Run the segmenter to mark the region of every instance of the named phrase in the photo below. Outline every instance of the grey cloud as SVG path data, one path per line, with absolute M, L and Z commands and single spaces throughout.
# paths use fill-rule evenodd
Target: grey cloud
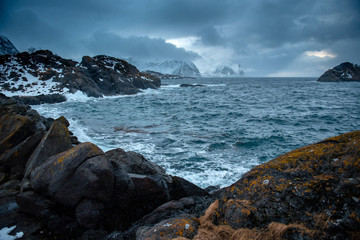
M 199 35 L 201 38 L 202 43 L 206 45 L 220 45 L 224 43 L 224 41 L 220 35 L 218 31 L 215 27 L 209 27 L 202 29 L 199 33 Z
M 105 54 L 118 57 L 132 57 L 136 59 L 146 60 L 150 60 L 155 58 L 159 60 L 169 60 L 173 59 L 188 60 L 193 60 L 200 57 L 199 55 L 193 52 L 184 50 L 183 48 L 178 48 L 171 44 L 166 43 L 164 39 L 157 38 L 141 37 L 136 36 L 126 37 L 122 37 L 114 33 L 103 31 L 98 31 L 91 36 L 86 43 L 86 45 L 94 55 L 99 54 Z
M 106 0 L 102 1 L 92 0 L 55 1 L 35 0 L 1 0 L 0 5 L 0 33 L 9 37 L 20 50 L 26 50 L 29 46 L 48 48 L 63 56 L 75 58 L 81 55 L 106 54 L 117 56 L 129 56 L 145 58 L 168 58 L 172 56 L 187 59 L 194 59 L 199 57 L 196 53 L 177 48 L 165 42 L 164 39 L 198 36 L 200 40 L 196 43 L 198 47 L 224 48 L 233 49 L 232 60 L 246 66 L 260 71 L 264 74 L 284 67 L 288 63 L 295 60 L 305 51 L 318 51 L 322 49 L 331 49 L 338 55 L 337 59 L 346 59 L 360 63 L 359 45 L 360 39 L 360 0 L 339 1 L 335 0 L 320 1 L 306 0 L 297 1 L 277 0 L 244 0 L 240 1 L 230 0 L 219 1 L 215 0 L 181 0 L 176 1 L 162 0 Z M 328 64 L 333 64 L 329 59 Z

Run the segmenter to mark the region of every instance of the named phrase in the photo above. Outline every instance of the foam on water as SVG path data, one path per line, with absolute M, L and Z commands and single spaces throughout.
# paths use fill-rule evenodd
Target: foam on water
M 169 174 L 180 176 L 202 187 L 213 185 L 227 186 L 238 180 L 244 173 L 253 167 L 294 149 L 333 136 L 360 129 L 360 102 L 358 98 L 360 83 L 318 84 L 315 79 L 275 78 L 239 79 L 188 79 L 163 81 L 166 85 L 157 90 L 148 90 L 136 95 L 109 97 L 95 99 L 79 96 L 85 101 L 69 100 L 60 104 L 34 106 L 43 116 L 56 118 L 63 115 L 70 121 L 70 129 L 80 140 L 93 142 L 105 151 L 115 148 L 120 148 L 141 153 L 148 159 L 157 163 L 166 169 Z M 195 81 L 208 87 L 190 88 L 179 88 L 180 84 L 185 83 L 194 84 Z
M 94 100 L 97 98 L 91 97 L 89 97 L 84 93 L 80 91 L 76 91 L 75 93 L 69 93 L 69 89 L 65 88 L 63 89 L 67 89 L 68 94 L 67 92 L 65 95 L 67 101 L 74 102 L 85 102 L 90 100 Z

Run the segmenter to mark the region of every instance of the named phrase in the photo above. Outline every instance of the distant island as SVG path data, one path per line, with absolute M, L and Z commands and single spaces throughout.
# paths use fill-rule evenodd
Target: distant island
M 319 77 L 317 81 L 320 82 L 343 82 L 360 81 L 360 69 L 359 65 L 348 62 L 345 62 L 327 71 Z

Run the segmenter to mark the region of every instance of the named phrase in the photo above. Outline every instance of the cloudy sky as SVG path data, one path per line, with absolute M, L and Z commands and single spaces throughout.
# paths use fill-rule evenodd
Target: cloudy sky
M 203 73 L 216 65 L 227 65 L 240 64 L 244 69 L 247 76 L 316 76 L 342 62 L 348 61 L 360 64 L 360 0 L 227 0 L 75 0 L 63 1 L 41 0 L 0 0 L 0 33 L 9 38 L 20 51 L 25 51 L 30 47 L 49 49 L 63 57 L 79 60 L 84 55 L 105 54 L 121 58 L 128 57 L 144 61 L 160 61 L 168 59 L 176 59 L 193 61 Z

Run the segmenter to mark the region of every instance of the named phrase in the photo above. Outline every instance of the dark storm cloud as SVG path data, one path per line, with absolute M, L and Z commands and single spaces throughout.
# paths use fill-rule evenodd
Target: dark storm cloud
M 9 37 L 20 50 L 25 50 L 32 46 L 52 49 L 59 54 L 68 57 L 75 57 L 102 53 L 119 57 L 128 56 L 143 58 L 171 58 L 194 59 L 199 57 L 196 53 L 179 48 L 165 42 L 166 39 L 198 37 L 195 46 L 213 48 L 220 47 L 233 50 L 233 54 L 228 56 L 235 62 L 266 74 L 272 71 L 280 71 L 296 60 L 307 51 L 319 51 L 324 49 L 334 51 L 338 57 L 332 60 L 328 59 L 328 64 L 333 64 L 337 58 L 359 63 L 360 21 L 360 0 L 328 0 L 324 1 L 302 0 L 298 1 L 276 0 L 263 0 L 259 1 L 247 0 L 238 1 L 234 0 L 108 0 L 104 1 L 92 0 L 53 1 L 35 0 L 0 0 L 0 33 Z
M 153 39 L 155 38 L 131 36 L 124 38 L 114 33 L 103 31 L 98 31 L 91 36 L 86 43 L 87 46 L 91 51 L 94 55 L 101 54 L 105 54 L 113 56 L 126 57 L 131 57 L 137 59 L 146 60 L 150 60 L 156 58 L 159 60 L 164 60 L 171 59 L 175 56 L 180 60 L 193 60 L 200 57 L 198 54 L 192 52 L 186 51 L 182 48 L 177 48 L 173 45 L 165 42 L 165 40 L 159 38 Z
M 219 45 L 223 44 L 224 41 L 215 27 L 209 27 L 202 29 L 199 33 L 199 35 L 201 38 L 202 43 L 206 45 Z

